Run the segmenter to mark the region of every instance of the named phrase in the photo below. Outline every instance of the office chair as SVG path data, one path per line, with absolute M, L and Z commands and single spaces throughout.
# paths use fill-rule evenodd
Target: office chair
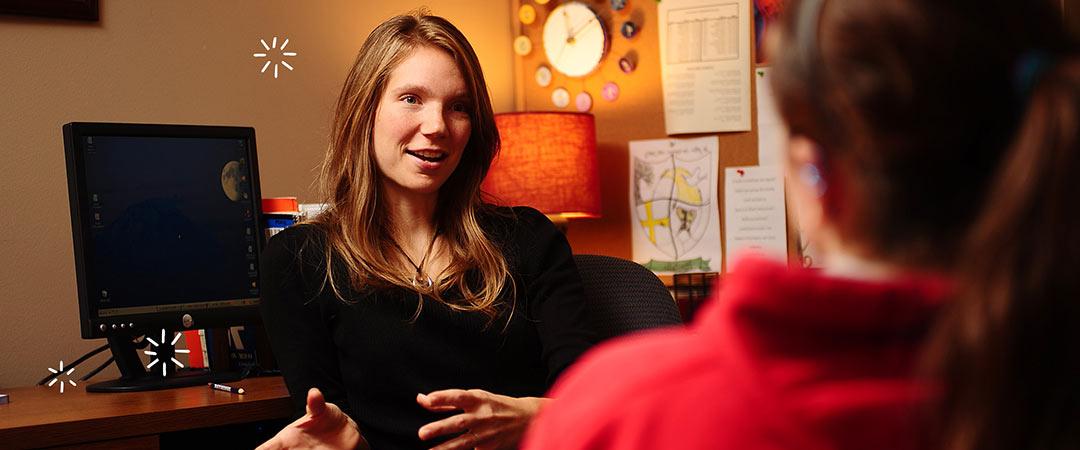
M 601 341 L 617 336 L 640 330 L 681 324 L 680 312 L 667 288 L 653 272 L 634 262 L 610 256 L 581 254 L 574 256 L 584 287 L 586 298 L 586 312 Z

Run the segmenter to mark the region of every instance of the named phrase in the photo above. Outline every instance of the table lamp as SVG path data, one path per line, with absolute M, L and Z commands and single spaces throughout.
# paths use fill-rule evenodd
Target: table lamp
M 496 114 L 495 119 L 501 139 L 501 148 L 481 187 L 491 200 L 502 205 L 523 205 L 532 207 L 547 215 L 564 233 L 569 219 L 586 218 L 597 218 L 601 216 L 599 178 L 597 172 L 595 126 L 593 114 L 564 112 L 519 112 Z

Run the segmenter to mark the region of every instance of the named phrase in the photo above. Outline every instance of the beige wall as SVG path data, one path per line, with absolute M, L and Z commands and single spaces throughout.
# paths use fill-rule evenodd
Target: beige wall
M 355 53 L 369 31 L 383 19 L 425 3 L 419 1 L 341 0 L 297 1 L 275 0 L 200 0 L 164 1 L 109 0 L 101 2 L 101 21 L 94 24 L 0 16 L 0 181 L 0 378 L 0 388 L 32 384 L 61 359 L 69 361 L 104 342 L 80 340 L 61 125 L 70 121 L 99 121 L 241 125 L 256 127 L 263 195 L 269 196 L 297 195 L 302 201 L 311 200 L 310 181 L 325 145 L 331 107 Z M 429 0 L 428 7 L 457 24 L 470 39 L 482 61 L 497 112 L 512 110 L 513 100 L 510 5 L 504 0 Z M 289 49 L 299 53 L 291 60 L 295 70 L 275 78 L 258 72 L 259 64 L 251 55 L 260 48 L 259 38 L 289 37 Z M 77 370 L 74 376 L 92 369 L 99 356 Z M 116 376 L 113 371 L 96 376 L 94 381 Z

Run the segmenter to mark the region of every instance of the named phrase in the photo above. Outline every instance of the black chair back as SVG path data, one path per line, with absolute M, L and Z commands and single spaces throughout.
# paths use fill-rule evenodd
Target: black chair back
M 653 272 L 634 262 L 611 256 L 581 254 L 573 256 L 582 279 L 586 296 L 586 311 L 601 340 L 641 330 L 682 324 L 680 313 L 670 292 Z

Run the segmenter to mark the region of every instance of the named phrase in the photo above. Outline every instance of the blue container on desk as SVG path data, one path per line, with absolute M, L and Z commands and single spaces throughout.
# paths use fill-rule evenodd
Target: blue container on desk
M 300 217 L 299 205 L 296 197 L 278 197 L 274 198 L 266 198 L 262 199 L 264 236 L 267 240 L 275 234 L 298 222 Z

